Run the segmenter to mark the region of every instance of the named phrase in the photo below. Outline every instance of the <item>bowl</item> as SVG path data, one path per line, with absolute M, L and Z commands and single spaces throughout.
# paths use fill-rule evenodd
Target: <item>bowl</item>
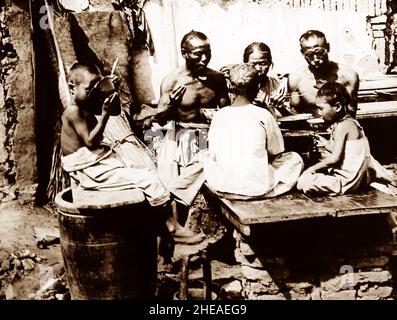
M 95 112 L 98 116 L 102 111 L 102 106 L 107 98 L 111 97 L 109 112 L 110 115 L 115 116 L 119 115 L 121 113 L 120 98 L 117 90 L 110 76 L 106 76 L 96 83 L 89 93 L 89 98 L 90 104 L 95 107 Z

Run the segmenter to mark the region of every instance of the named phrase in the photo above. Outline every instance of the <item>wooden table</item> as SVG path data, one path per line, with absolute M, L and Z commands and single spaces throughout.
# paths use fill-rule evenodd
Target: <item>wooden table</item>
M 332 217 L 337 218 L 349 216 L 388 213 L 397 211 L 397 197 L 385 194 L 377 190 L 371 190 L 365 193 L 335 196 L 325 196 L 309 197 L 301 193 L 291 193 L 272 198 L 260 200 L 229 200 L 218 196 L 205 184 L 203 189 L 209 196 L 213 203 L 219 206 L 222 213 L 242 234 L 249 236 L 253 225 L 286 221 L 318 218 L 325 217 Z

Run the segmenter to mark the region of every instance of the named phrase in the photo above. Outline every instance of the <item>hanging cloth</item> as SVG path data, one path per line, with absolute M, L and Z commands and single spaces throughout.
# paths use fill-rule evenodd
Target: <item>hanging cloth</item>
M 133 38 L 136 45 L 146 49 L 149 51 L 150 55 L 154 56 L 153 55 L 155 51 L 154 44 L 151 34 L 150 30 L 149 25 L 144 12 L 143 7 L 147 0 L 117 0 L 118 8 L 125 13 L 129 28 Z

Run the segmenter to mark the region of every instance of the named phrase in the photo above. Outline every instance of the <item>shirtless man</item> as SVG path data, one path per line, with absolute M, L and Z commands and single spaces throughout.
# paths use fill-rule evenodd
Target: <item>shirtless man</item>
M 209 40 L 203 33 L 196 31 L 191 31 L 183 37 L 181 44 L 181 53 L 185 60 L 185 64 L 179 67 L 164 78 L 160 87 L 161 95 L 158 107 L 159 112 L 155 118 L 161 123 L 167 120 L 176 120 L 184 122 L 206 122 L 202 109 L 214 109 L 228 105 L 229 101 L 226 82 L 222 73 L 208 68 L 207 66 L 211 58 L 211 50 Z
M 330 61 L 328 57 L 330 46 L 322 32 L 315 30 L 309 30 L 300 37 L 300 42 L 301 52 L 308 64 L 290 74 L 288 82 L 288 89 L 291 95 L 290 106 L 299 113 L 311 113 L 318 116 L 318 109 L 315 102 L 318 89 L 324 84 L 328 82 L 337 82 L 343 84 L 352 98 L 352 102 L 349 106 L 348 111 L 355 118 L 357 107 L 357 94 L 359 86 L 359 80 L 358 75 L 354 70 L 347 66 L 336 62 Z
M 169 125 L 175 124 L 175 129 L 169 128 L 158 150 L 158 171 L 160 179 L 164 184 L 178 199 L 182 206 L 178 206 L 177 217 L 182 222 L 181 216 L 187 215 L 186 211 L 193 202 L 205 179 L 202 166 L 200 161 L 201 151 L 207 147 L 207 129 L 202 128 L 204 124 L 209 123 L 215 110 L 220 107 L 230 104 L 226 82 L 222 73 L 211 69 L 207 67 L 211 57 L 211 50 L 209 40 L 203 33 L 196 31 L 191 31 L 183 37 L 181 44 L 181 53 L 185 60 L 185 64 L 179 67 L 164 78 L 160 87 L 161 94 L 156 115 L 151 119 L 163 125 L 170 120 L 174 120 Z

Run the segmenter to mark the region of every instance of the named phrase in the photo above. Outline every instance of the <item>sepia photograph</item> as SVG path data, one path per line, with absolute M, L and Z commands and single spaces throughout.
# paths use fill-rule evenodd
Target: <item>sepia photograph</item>
M 397 300 L 397 60 L 397 0 L 0 0 L 0 300 L 123 300 L 146 301 L 143 315 L 169 319 L 193 316 L 248 316 L 249 300 Z M 176 302 L 194 300 L 194 306 Z

